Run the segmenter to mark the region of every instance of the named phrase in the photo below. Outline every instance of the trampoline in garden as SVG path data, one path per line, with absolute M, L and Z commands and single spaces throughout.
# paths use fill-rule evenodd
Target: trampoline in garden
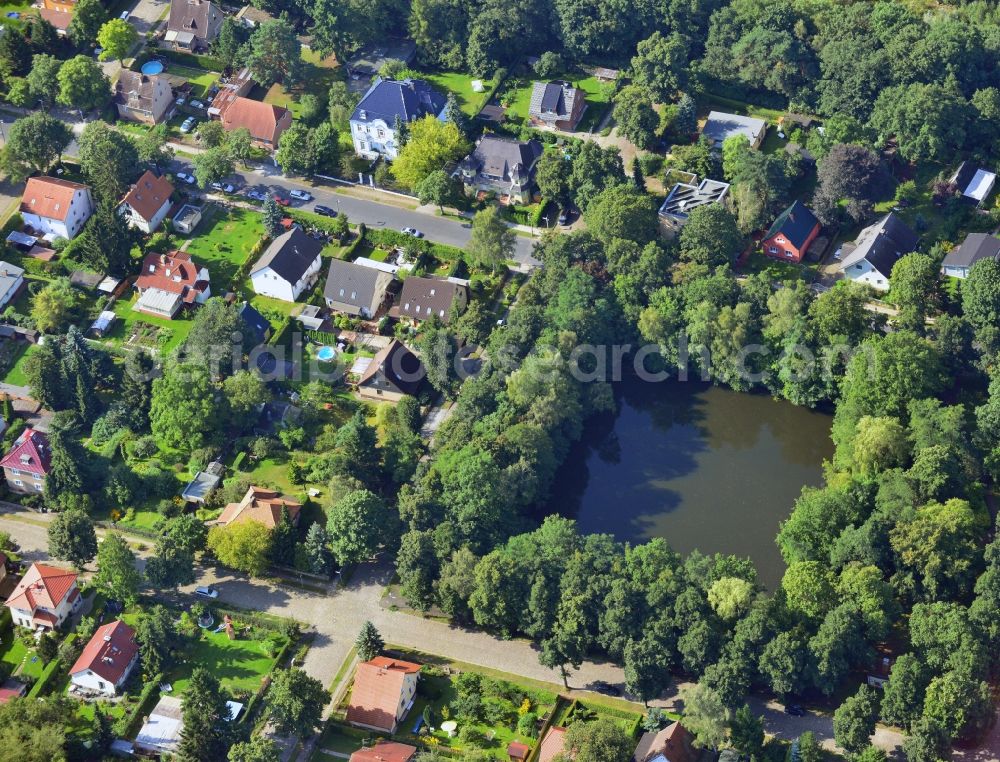
M 336 350 L 331 346 L 322 346 L 317 350 L 316 355 L 317 359 L 325 362 L 332 361 L 336 356 Z
M 145 75 L 154 75 L 162 73 L 164 70 L 164 64 L 158 60 L 151 60 L 142 65 L 141 69 L 141 73 Z

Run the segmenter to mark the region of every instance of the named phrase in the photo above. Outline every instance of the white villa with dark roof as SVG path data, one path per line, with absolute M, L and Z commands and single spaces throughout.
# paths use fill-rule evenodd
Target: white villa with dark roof
M 250 274 L 251 282 L 255 293 L 282 301 L 293 302 L 307 289 L 315 285 L 322 264 L 321 253 L 323 244 L 309 236 L 300 227 L 296 226 L 274 240 L 253 267 Z
M 402 81 L 376 79 L 356 107 L 350 119 L 350 127 L 355 151 L 358 155 L 368 159 L 384 158 L 390 160 L 397 158 L 399 147 L 395 130 L 396 121 L 408 123 L 428 115 L 443 118 L 446 105 L 446 98 L 423 80 L 413 79 Z
M 893 266 L 903 256 L 914 251 L 919 237 L 894 213 L 890 212 L 884 218 L 864 229 L 853 243 L 845 243 L 842 248 L 840 269 L 845 278 L 865 284 L 879 291 L 887 291 L 889 287 L 889 280 Z

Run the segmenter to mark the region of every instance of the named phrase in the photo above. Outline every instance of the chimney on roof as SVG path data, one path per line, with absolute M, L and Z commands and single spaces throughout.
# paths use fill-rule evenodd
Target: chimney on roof
M 163 265 L 167 263 L 167 255 L 163 252 L 160 256 L 160 261 Z

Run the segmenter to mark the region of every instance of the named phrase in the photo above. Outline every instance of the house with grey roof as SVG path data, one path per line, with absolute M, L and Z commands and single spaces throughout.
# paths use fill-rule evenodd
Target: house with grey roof
M 339 259 L 332 259 L 330 265 L 324 290 L 324 296 L 328 308 L 349 315 L 370 319 L 376 317 L 389 300 L 388 288 L 395 278 L 392 274 Z
M 534 82 L 529 104 L 528 115 L 531 124 L 538 127 L 546 127 L 569 131 L 575 130 L 586 108 L 585 93 L 566 81 Z
M 942 263 L 942 271 L 944 275 L 960 278 L 965 278 L 974 264 L 983 259 L 995 259 L 1000 260 L 1000 238 L 984 233 L 974 233 L 968 235 L 961 245 L 951 250 L 945 257 Z
M 5 307 L 15 299 L 24 283 L 24 269 L 5 261 L 0 261 L 0 308 Z
M 224 16 L 222 10 L 209 0 L 171 0 L 167 28 L 164 40 L 179 49 L 194 51 L 206 49 L 218 36 Z
M 411 79 L 400 81 L 377 78 L 355 108 L 350 119 L 350 128 L 355 151 L 359 156 L 369 159 L 385 158 L 392 161 L 397 157 L 399 148 L 396 126 L 397 122 L 405 124 L 429 115 L 445 119 L 446 97 L 423 80 Z
M 543 152 L 543 145 L 537 140 L 520 141 L 486 134 L 477 143 L 474 149 L 461 163 L 457 172 L 461 178 L 466 193 L 473 196 L 481 192 L 495 194 L 511 203 L 521 204 L 530 203 L 534 186 L 535 167 Z
M 355 78 L 367 77 L 372 78 L 378 75 L 383 66 L 391 61 L 400 61 L 407 65 L 413 62 L 416 56 L 416 44 L 413 40 L 405 39 L 394 40 L 381 37 L 377 42 L 371 44 L 358 51 L 353 58 L 349 60 L 346 66 L 348 73 Z
M 410 276 L 404 280 L 398 303 L 393 309 L 392 314 L 398 317 L 406 317 L 419 322 L 426 320 L 434 316 L 444 323 L 448 323 L 454 310 L 463 311 L 468 302 L 468 290 L 467 281 L 455 278 L 444 279 L 418 276 Z
M 306 234 L 300 227 L 296 226 L 274 239 L 251 270 L 250 277 L 255 293 L 284 301 L 293 302 L 317 280 L 321 265 L 321 254 L 323 243 Z
M 685 224 L 691 212 L 696 208 L 712 204 L 723 203 L 731 186 L 727 183 L 706 178 L 697 184 L 691 183 L 676 183 L 670 191 L 660 208 L 658 214 L 663 227 L 670 231 L 677 230 Z
M 173 95 L 171 86 L 166 78 L 158 75 L 148 75 L 123 69 L 120 73 L 114 88 L 115 92 L 113 100 L 120 118 L 147 124 L 157 124 L 162 121 L 173 104 Z
M 727 138 L 739 135 L 746 136 L 752 148 L 759 148 L 766 133 L 766 122 L 762 119 L 747 116 L 715 111 L 711 111 L 700 133 L 708 138 L 713 144 L 715 149 L 720 150 L 723 143 Z
M 840 270 L 845 278 L 862 283 L 880 291 L 887 291 L 889 287 L 889 279 L 893 266 L 903 256 L 914 251 L 919 239 L 916 233 L 895 213 L 890 212 L 885 217 L 861 231 L 855 242 L 843 244 L 840 254 Z

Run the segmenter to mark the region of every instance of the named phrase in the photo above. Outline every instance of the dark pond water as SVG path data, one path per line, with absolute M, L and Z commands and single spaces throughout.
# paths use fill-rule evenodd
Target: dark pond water
M 707 553 L 721 552 L 751 557 L 757 566 L 763 584 L 773 591 L 785 567 L 774 540 L 780 522 L 787 517 L 803 486 L 822 483 L 821 462 L 832 455 L 829 416 L 763 396 L 743 394 L 713 386 L 691 383 L 645 383 L 630 379 L 617 388 L 618 412 L 589 420 L 584 435 L 557 476 L 551 506 L 555 513 L 577 518 L 581 532 L 614 534 L 621 541 L 641 542 L 660 536 L 684 555 L 695 548 Z

